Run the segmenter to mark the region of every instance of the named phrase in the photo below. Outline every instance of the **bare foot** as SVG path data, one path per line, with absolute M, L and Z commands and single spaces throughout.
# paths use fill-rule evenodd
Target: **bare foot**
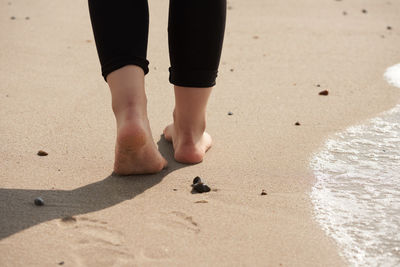
M 181 130 L 177 129 L 174 123 L 167 126 L 164 130 L 164 136 L 166 140 L 173 143 L 174 151 L 174 157 L 177 162 L 193 164 L 203 161 L 204 156 L 207 151 L 211 146 L 212 142 L 211 136 L 207 132 L 203 131 L 199 131 L 196 133 L 185 133 Z
M 142 121 L 127 120 L 119 124 L 117 131 L 117 137 L 115 151 L 115 155 L 114 172 L 120 175 L 141 174 L 145 174 L 156 173 L 162 170 L 167 165 L 167 161 L 160 154 L 153 140 L 148 122 L 143 123 Z

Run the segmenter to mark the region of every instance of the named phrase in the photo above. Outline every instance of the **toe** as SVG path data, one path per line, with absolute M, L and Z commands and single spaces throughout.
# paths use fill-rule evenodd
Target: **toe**
M 163 132 L 164 136 L 164 137 L 167 141 L 172 142 L 172 125 L 168 125 L 164 130 Z

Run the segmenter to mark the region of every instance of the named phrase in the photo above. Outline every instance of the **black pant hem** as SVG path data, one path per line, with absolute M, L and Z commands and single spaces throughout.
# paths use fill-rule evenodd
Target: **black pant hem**
M 216 85 L 216 79 L 218 71 L 214 70 L 213 71 L 207 70 L 177 70 L 171 67 L 170 66 L 169 71 L 170 74 L 169 77 L 170 84 L 171 83 L 178 86 L 189 87 L 211 87 Z
M 141 67 L 143 70 L 145 75 L 149 72 L 149 68 L 148 67 L 149 63 L 150 62 L 145 59 L 140 58 L 136 57 L 129 57 L 131 58 L 121 59 L 116 59 L 109 63 L 104 65 L 102 68 L 102 77 L 103 75 L 105 81 L 107 81 L 107 75 L 114 71 L 128 65 L 135 65 Z

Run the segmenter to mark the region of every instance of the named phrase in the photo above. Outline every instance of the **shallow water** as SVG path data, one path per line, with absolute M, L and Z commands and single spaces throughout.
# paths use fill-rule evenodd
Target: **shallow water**
M 335 239 L 341 248 L 341 253 L 349 262 L 353 266 L 400 266 L 400 104 L 393 109 L 361 125 L 351 127 L 328 140 L 321 151 L 315 154 L 311 162 L 311 166 L 317 179 L 311 193 L 311 198 L 315 208 L 315 217 L 327 234 Z M 387 69 L 384 75 L 389 84 L 400 88 L 400 64 Z

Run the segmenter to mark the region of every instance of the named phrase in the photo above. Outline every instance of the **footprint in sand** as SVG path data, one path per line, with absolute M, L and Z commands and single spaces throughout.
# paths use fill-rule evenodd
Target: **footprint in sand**
M 134 257 L 125 247 L 123 234 L 117 230 L 109 226 L 106 222 L 85 217 L 75 217 L 67 216 L 60 219 L 59 223 L 60 227 L 64 227 L 70 231 L 72 236 L 77 237 L 73 244 L 73 250 L 75 261 L 78 266 L 135 266 Z
M 156 221 L 153 221 L 151 224 L 152 229 L 153 229 L 161 234 L 164 232 L 167 233 L 173 233 L 173 235 L 178 236 L 185 238 L 196 235 L 200 232 L 200 228 L 197 222 L 193 218 L 193 217 L 183 212 L 179 211 L 174 211 L 167 213 L 161 213 Z M 172 258 L 174 253 L 169 244 L 165 243 L 156 243 L 144 248 L 138 256 L 138 260 L 143 263 L 154 262 L 163 262 L 167 265 L 168 260 Z
M 162 220 L 155 223 L 153 223 L 155 229 L 161 229 L 159 228 L 169 229 L 173 228 L 174 229 L 174 233 L 179 234 L 184 234 L 182 235 L 189 234 L 198 233 L 200 232 L 200 228 L 197 222 L 194 221 L 193 217 L 183 212 L 179 211 L 173 211 L 169 213 L 163 213 L 162 216 Z

